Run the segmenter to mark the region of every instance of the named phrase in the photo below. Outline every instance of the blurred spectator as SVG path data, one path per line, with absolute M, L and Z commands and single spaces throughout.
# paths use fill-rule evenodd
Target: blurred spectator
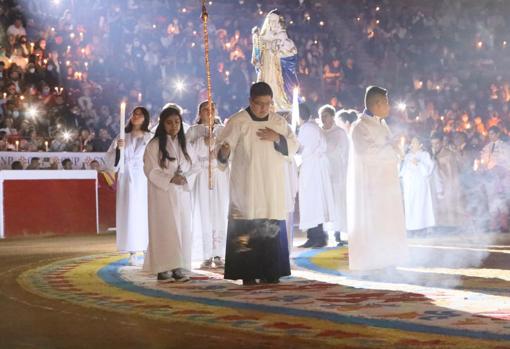
M 67 158 L 61 161 L 63 162 L 61 163 L 64 170 L 72 170 L 73 168 L 71 159 Z

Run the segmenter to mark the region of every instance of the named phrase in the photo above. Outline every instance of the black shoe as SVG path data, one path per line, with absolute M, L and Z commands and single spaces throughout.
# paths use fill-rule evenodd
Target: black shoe
M 339 247 L 346 246 L 347 244 L 347 242 L 345 241 L 337 241 L 337 247 Z
M 170 281 L 175 281 L 175 278 L 173 277 L 173 273 L 169 271 L 164 271 L 166 272 L 159 272 L 157 275 L 157 280 L 160 281 L 167 281 L 172 282 Z
M 308 248 L 312 247 L 315 243 L 315 242 L 311 240 L 307 240 L 305 243 L 297 247 L 302 248 Z
M 172 275 L 175 280 L 179 282 L 185 282 L 190 281 L 190 277 L 183 273 L 182 270 L 178 269 L 174 269 L 172 273 Z
M 327 241 L 321 241 L 317 242 L 310 247 L 314 248 L 322 248 L 326 246 L 327 246 Z
M 257 285 L 257 283 L 255 279 L 243 279 L 243 286 L 246 286 Z

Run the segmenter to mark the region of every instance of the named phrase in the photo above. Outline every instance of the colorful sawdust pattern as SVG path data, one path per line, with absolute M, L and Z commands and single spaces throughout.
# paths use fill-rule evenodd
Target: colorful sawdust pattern
M 187 283 L 158 283 L 153 276 L 143 273 L 139 267 L 127 267 L 125 255 L 109 254 L 83 257 L 59 261 L 24 272 L 17 280 L 26 290 L 43 297 L 74 303 L 82 306 L 144 317 L 166 322 L 183 322 L 205 326 L 214 326 L 253 334 L 260 333 L 278 336 L 294 336 L 318 342 L 355 348 L 500 348 L 510 347 L 510 307 L 491 309 L 490 314 L 462 310 L 462 306 L 448 307 L 448 301 L 457 302 L 460 290 L 449 291 L 419 286 L 417 292 L 388 289 L 363 288 L 362 283 L 373 285 L 374 281 L 354 280 L 345 276 L 342 270 L 346 260 L 345 249 L 327 249 L 303 253 L 295 259 L 296 266 L 293 277 L 284 279 L 281 284 L 244 287 L 236 283 L 225 281 L 219 272 L 195 270 L 193 280 Z M 469 292 L 470 296 L 505 298 L 499 294 L 483 295 L 474 291 L 479 285 Z

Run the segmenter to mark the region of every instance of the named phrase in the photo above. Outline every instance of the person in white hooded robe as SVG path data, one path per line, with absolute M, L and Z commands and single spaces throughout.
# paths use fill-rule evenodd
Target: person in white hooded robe
M 160 113 L 159 124 L 154 137 L 147 146 L 144 156 L 144 171 L 148 180 L 149 242 L 143 270 L 157 275 L 157 279 L 163 281 L 186 281 L 190 278 L 185 272 L 191 269 L 192 227 L 192 190 L 194 179 L 200 170 L 199 164 L 192 148 L 187 144 L 182 122 L 182 109 L 176 105 L 166 105 Z
M 333 198 L 335 206 L 335 211 L 333 225 L 332 227 L 335 231 L 335 238 L 339 246 L 343 245 L 341 238 L 341 232 L 346 232 L 346 180 L 348 152 L 348 140 L 347 133 L 335 123 L 335 110 L 333 106 L 329 105 L 325 105 L 319 109 L 319 113 L 323 126 L 322 128 L 324 133 L 327 145 L 327 149 L 326 153 L 329 166 L 329 171 L 333 193 Z
M 130 256 L 128 261 L 129 265 L 136 265 L 136 252 L 146 251 L 148 242 L 147 186 L 147 180 L 143 171 L 143 156 L 146 146 L 153 135 L 149 130 L 150 116 L 148 111 L 143 107 L 135 107 L 125 129 L 125 139 L 115 138 L 106 154 L 106 163 L 109 168 L 118 172 L 117 177 L 116 200 L 116 240 L 117 250 L 121 252 L 129 252 Z M 119 171 L 122 164 L 123 170 Z
M 229 195 L 229 166 L 218 166 L 216 156 L 211 154 L 212 176 L 212 189 L 209 188 L 209 132 L 208 128 L 209 120 L 209 108 L 208 101 L 203 101 L 198 108 L 198 123 L 190 127 L 186 134 L 187 141 L 193 146 L 201 169 L 196 179 L 193 192 L 193 260 L 201 260 L 203 268 L 218 267 L 223 267 L 225 253 Z M 211 151 L 214 153 L 216 137 L 224 127 L 219 119 L 215 119 L 213 127 L 213 142 Z M 215 117 L 215 106 L 213 102 L 211 115 Z
M 300 150 L 302 161 L 299 171 L 299 209 L 300 221 L 299 225 L 300 229 L 307 232 L 307 241 L 299 247 L 308 248 L 318 248 L 327 246 L 328 236 L 324 229 L 324 224 L 337 221 L 336 215 L 329 169 L 327 154 L 327 144 L 326 139 L 322 130 L 312 117 L 310 110 L 304 103 L 299 106 L 299 113 L 301 124 L 298 134 L 298 140 L 301 146 Z
M 402 179 L 402 184 L 405 208 L 406 226 L 406 230 L 420 230 L 432 227 L 435 225 L 434 209 L 433 204 L 431 186 L 431 178 L 434 168 L 434 164 L 429 153 L 422 149 L 422 144 L 417 137 L 413 137 L 410 144 L 410 150 L 405 157 L 400 171 L 400 175 Z

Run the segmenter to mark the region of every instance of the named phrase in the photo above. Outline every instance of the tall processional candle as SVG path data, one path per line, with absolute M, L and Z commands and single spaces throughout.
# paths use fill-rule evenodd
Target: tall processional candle
M 125 120 L 126 104 L 127 103 L 123 102 L 120 105 L 120 125 L 119 140 L 125 140 Z M 124 147 L 120 149 L 119 172 L 120 173 L 124 173 Z

